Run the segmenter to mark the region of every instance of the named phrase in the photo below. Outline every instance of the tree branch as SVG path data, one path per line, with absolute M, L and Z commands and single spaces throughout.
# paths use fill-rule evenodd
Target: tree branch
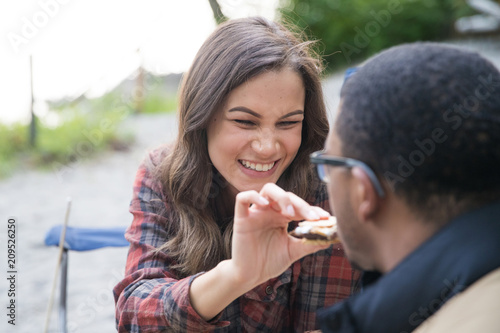
M 228 20 L 228 19 L 222 12 L 219 3 L 218 4 L 217 0 L 209 0 L 209 2 L 213 12 L 214 18 L 215 19 L 217 24 L 223 23 L 224 22 Z

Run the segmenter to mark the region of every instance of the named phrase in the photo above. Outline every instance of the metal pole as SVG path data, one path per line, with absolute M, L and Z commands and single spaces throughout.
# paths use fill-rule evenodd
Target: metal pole
M 33 82 L 33 66 L 32 55 L 30 55 L 30 74 L 31 96 L 31 119 L 30 126 L 29 139 L 29 143 L 31 147 L 35 147 L 36 145 L 36 117 L 34 113 L 34 103 Z
M 68 197 L 67 202 L 67 206 L 64 224 L 62 228 L 59 243 L 59 254 L 57 264 L 53 281 L 52 290 L 50 296 L 48 307 L 47 314 L 44 331 L 42 332 L 47 333 L 48 331 L 49 325 L 55 291 L 57 283 L 57 279 L 59 275 L 59 270 L 62 263 L 63 256 L 64 250 L 65 252 L 64 245 L 65 237 L 68 224 L 70 211 L 71 207 L 71 198 Z M 64 268 L 67 269 L 67 266 Z
M 66 303 L 67 299 L 67 282 L 68 260 L 68 250 L 64 248 L 63 252 L 61 264 L 61 270 L 60 291 L 59 314 L 59 328 L 62 333 L 67 333 L 67 307 Z

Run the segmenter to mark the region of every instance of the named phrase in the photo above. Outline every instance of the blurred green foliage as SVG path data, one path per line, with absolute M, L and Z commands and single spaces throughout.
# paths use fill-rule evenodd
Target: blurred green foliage
M 18 165 L 17 161 L 14 157 L 24 150 L 25 150 L 28 145 L 28 135 L 29 125 L 14 124 L 9 126 L 0 124 L 0 179 L 11 173 Z
M 436 41 L 451 37 L 453 33 L 453 26 L 456 19 L 463 16 L 469 15 L 474 12 L 466 4 L 464 0 L 316 0 L 281 0 L 280 14 L 286 21 L 296 25 L 305 32 L 309 38 L 319 40 L 318 52 L 324 56 L 328 71 L 339 68 L 351 66 L 357 61 L 367 58 L 377 52 L 388 47 L 406 42 L 421 41 Z
M 143 104 L 142 113 L 154 113 L 175 112 L 177 109 L 178 102 L 176 96 L 172 95 L 163 95 L 159 93 L 155 92 L 145 97 Z
M 52 107 L 50 112 L 43 118 L 37 120 L 37 126 L 36 147 L 31 147 L 28 142 L 29 124 L 18 123 L 10 125 L 0 124 L 0 178 L 6 177 L 20 167 L 31 167 L 52 168 L 56 162 L 59 165 L 67 165 L 85 159 L 106 148 L 123 149 L 133 141 L 131 134 L 119 130 L 119 123 L 131 112 L 126 106 L 114 101 L 118 100 L 108 94 L 100 98 L 91 100 L 85 99 L 80 99 L 69 104 Z

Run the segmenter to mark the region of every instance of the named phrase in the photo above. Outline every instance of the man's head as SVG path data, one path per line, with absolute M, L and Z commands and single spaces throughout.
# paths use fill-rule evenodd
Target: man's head
M 392 48 L 373 57 L 348 79 L 341 92 L 341 102 L 334 128 L 327 142 L 327 155 L 336 155 L 360 160 L 372 168 L 388 194 L 382 198 L 373 189 L 373 183 L 362 168 L 331 168 L 332 182 L 330 186 L 331 199 L 348 252 L 358 249 L 360 254 L 371 246 L 371 228 L 358 227 L 358 222 L 394 217 L 383 209 L 399 207 L 403 219 L 411 218 L 430 225 L 441 226 L 452 218 L 469 210 L 500 199 L 500 74 L 494 66 L 476 53 L 434 43 L 416 43 Z M 362 268 L 370 268 L 368 263 L 361 263 Z

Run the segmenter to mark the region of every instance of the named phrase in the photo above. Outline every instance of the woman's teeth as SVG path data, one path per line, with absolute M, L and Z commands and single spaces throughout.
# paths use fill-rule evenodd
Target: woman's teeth
M 242 160 L 240 161 L 242 165 L 249 169 L 257 171 L 265 172 L 269 170 L 274 166 L 275 162 L 268 164 L 253 163 L 246 161 Z

